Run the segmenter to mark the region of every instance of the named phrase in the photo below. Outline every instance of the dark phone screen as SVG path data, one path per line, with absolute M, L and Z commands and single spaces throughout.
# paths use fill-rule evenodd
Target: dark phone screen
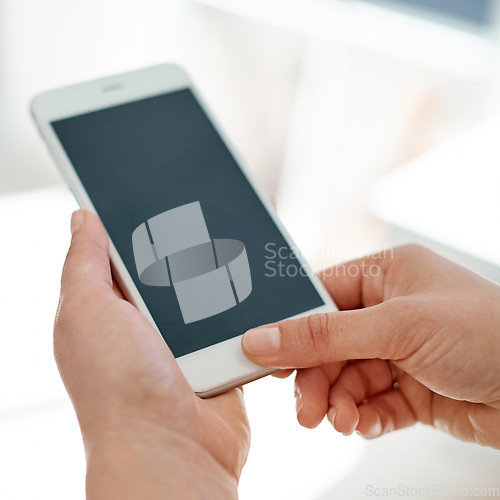
M 251 327 L 280 320 L 320 306 L 324 303 L 235 161 L 190 90 L 177 91 L 53 122 L 52 126 L 91 199 L 115 246 L 145 302 L 163 337 L 176 357 L 184 355 L 240 335 Z M 236 277 L 230 277 L 237 304 L 221 312 L 186 324 L 181 309 L 179 291 L 172 286 L 150 286 L 141 281 L 131 236 L 137 228 L 158 214 L 193 203 L 199 203 L 210 239 L 227 238 L 241 241 L 245 248 L 251 279 L 251 293 L 238 303 L 235 287 Z M 199 265 L 195 252 L 189 257 L 195 259 L 186 269 L 194 276 Z M 151 232 L 152 224 L 145 223 L 150 246 L 156 243 Z M 166 275 L 172 280 L 173 270 L 169 268 Z

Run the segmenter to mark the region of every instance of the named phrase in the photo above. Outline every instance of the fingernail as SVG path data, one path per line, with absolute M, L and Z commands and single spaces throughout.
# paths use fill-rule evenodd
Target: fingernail
M 250 330 L 243 335 L 243 346 L 248 353 L 258 356 L 262 356 L 275 354 L 280 348 L 281 342 L 279 327 L 272 327 L 268 328 L 259 328 Z
M 302 397 L 300 391 L 300 390 L 296 385 L 294 393 L 295 399 L 296 414 L 298 415 L 302 409 L 303 405 L 303 402 Z
M 333 427 L 335 428 L 334 426 L 336 413 L 337 413 L 336 409 L 332 407 L 328 411 L 328 419 Z
M 77 210 L 72 214 L 71 221 L 71 234 L 75 234 L 74 233 L 82 223 L 84 215 L 82 210 Z

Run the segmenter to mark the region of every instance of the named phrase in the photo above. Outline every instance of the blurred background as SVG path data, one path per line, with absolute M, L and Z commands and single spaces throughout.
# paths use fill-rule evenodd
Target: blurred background
M 62 265 L 69 242 L 69 221 L 76 204 L 66 189 L 29 116 L 29 103 L 34 94 L 51 88 L 171 60 L 185 67 L 218 120 L 268 193 L 277 199 L 279 215 L 315 269 L 400 243 L 420 242 L 500 283 L 500 8 L 498 0 L 147 0 L 139 3 L 125 0 L 0 0 L 0 222 L 2 229 L 0 307 L 0 499 L 49 498 L 84 498 L 84 457 L 77 423 L 53 362 L 51 332 Z M 420 496 L 410 489 L 436 485 L 443 488 L 431 498 L 454 498 L 458 489 L 498 487 L 499 452 L 458 442 L 430 428 L 416 427 L 370 442 L 337 435 L 326 422 L 314 431 L 300 429 L 294 417 L 293 382 L 267 378 L 247 386 L 246 398 L 253 429 L 253 448 L 239 488 L 241 499 L 359 499 L 368 496 L 369 487 L 408 487 L 406 499 Z

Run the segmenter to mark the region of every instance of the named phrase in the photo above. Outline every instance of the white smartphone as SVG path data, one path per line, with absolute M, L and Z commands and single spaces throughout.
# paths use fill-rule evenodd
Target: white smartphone
M 253 364 L 243 355 L 240 336 L 249 328 L 287 318 L 337 309 L 316 275 L 311 272 L 277 218 L 272 207 L 204 104 L 185 71 L 173 64 L 166 64 L 46 92 L 33 99 L 31 110 L 38 128 L 62 174 L 81 207 L 98 214 L 108 232 L 113 273 L 127 298 L 146 316 L 168 345 L 194 391 L 202 397 L 210 397 L 276 371 Z

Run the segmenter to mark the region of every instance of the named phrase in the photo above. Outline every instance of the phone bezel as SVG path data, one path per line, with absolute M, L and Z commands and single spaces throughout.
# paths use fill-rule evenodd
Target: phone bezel
M 310 269 L 275 213 L 274 208 L 263 191 L 259 187 L 253 175 L 224 133 L 186 72 L 176 64 L 163 64 L 122 74 L 107 77 L 42 93 L 34 98 L 31 105 L 32 115 L 63 177 L 81 207 L 98 214 L 86 190 L 72 165 L 51 125 L 54 121 L 131 102 L 182 89 L 189 88 L 225 144 L 287 243 L 293 250 L 325 305 L 301 313 L 293 317 L 338 310 L 319 278 Z M 201 397 L 210 397 L 277 371 L 254 364 L 246 358 L 241 347 L 242 334 L 233 338 L 177 358 L 177 362 L 194 391 Z M 160 335 L 159 330 L 114 245 L 110 240 L 110 256 L 114 275 L 127 298 L 146 316 Z

